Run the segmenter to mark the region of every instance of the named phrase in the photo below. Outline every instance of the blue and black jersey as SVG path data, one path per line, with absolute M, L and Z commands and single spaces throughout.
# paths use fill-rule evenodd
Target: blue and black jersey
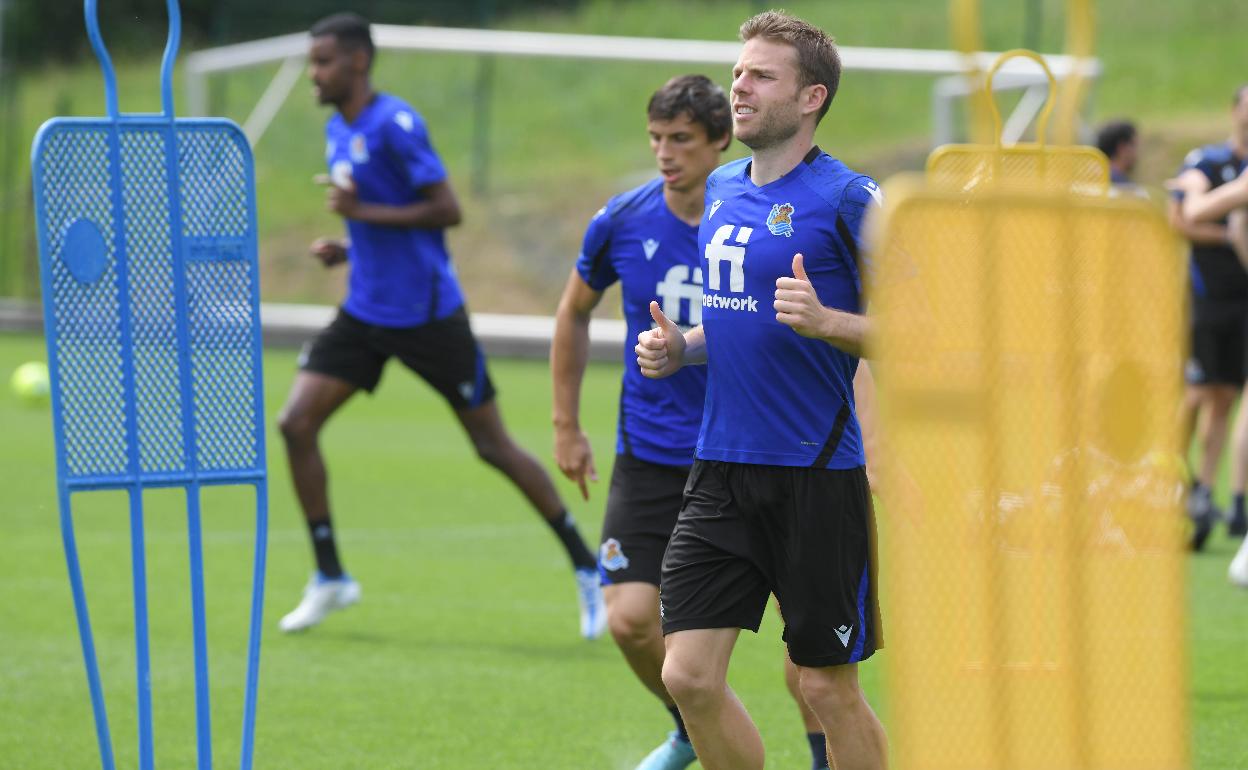
M 1226 301 L 1248 301 L 1248 275 L 1230 245 L 1213 245 L 1193 244 L 1191 251 L 1191 280 L 1193 294 L 1197 300 Z M 1201 147 L 1188 154 L 1179 173 L 1192 169 L 1200 171 L 1207 179 L 1212 190 L 1234 179 L 1248 167 L 1248 158 L 1238 157 L 1227 143 Z M 1182 193 L 1176 193 L 1181 200 Z
M 664 465 L 688 466 L 692 464 L 706 390 L 706 371 L 703 366 L 686 367 L 671 377 L 656 381 L 642 376 L 632 351 L 638 335 L 653 326 L 648 304 L 655 299 L 672 321 L 685 328 L 702 323 L 702 270 L 697 241 L 697 228 L 677 218 L 666 205 L 661 180 L 655 180 L 611 199 L 590 221 L 576 268 L 582 279 L 594 290 L 602 291 L 618 281 L 621 285 L 623 309 L 628 331 L 623 357 L 624 369 L 618 424 L 617 452 Z
M 852 386 L 858 359 L 821 340 L 806 339 L 776 320 L 773 304 L 777 278 L 791 275 L 794 254 L 803 253 L 804 266 L 823 305 L 850 312 L 861 313 L 860 234 L 865 212 L 879 201 L 880 192 L 874 181 L 815 148 L 798 166 L 781 178 L 760 187 L 751 181 L 749 158 L 724 165 L 708 178 L 705 211 L 698 238 L 705 269 L 703 316 L 708 358 L 708 391 L 697 456 L 701 459 L 740 463 L 849 469 L 865 463 Z
M 442 229 L 383 226 L 348 220 L 350 273 L 348 293 L 343 308 L 353 316 L 370 324 L 388 327 L 412 327 L 448 317 L 463 305 L 463 297 L 453 272 Z M 397 97 L 378 94 L 356 119 L 349 124 L 337 113 L 326 124 L 326 158 L 332 180 L 342 187 L 351 181 L 361 202 L 399 206 L 422 201 L 422 189 L 445 180 L 448 176 L 428 137 L 424 121 L 417 112 Z

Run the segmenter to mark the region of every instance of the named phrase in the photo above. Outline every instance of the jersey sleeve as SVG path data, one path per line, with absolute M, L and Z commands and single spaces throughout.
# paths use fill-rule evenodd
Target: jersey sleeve
M 862 273 L 870 274 L 872 268 L 863 245 L 863 223 L 868 213 L 872 208 L 882 205 L 882 193 L 875 181 L 867 176 L 859 176 L 850 181 L 845 187 L 837 211 L 836 230 L 846 249 L 850 258 L 850 268 L 853 272 L 855 283 L 859 291 L 862 292 Z
M 446 180 L 447 173 L 440 159 L 433 148 L 423 119 L 410 110 L 397 110 L 392 117 L 382 125 L 387 147 L 414 191 Z
M 612 222 L 608 207 L 604 205 L 591 220 L 585 234 L 581 251 L 576 262 L 577 272 L 590 287 L 597 291 L 603 291 L 620 279 L 609 257 L 612 233 Z
M 1190 170 L 1200 171 L 1213 186 L 1217 184 L 1216 173 L 1216 162 L 1206 153 L 1204 148 L 1196 148 L 1189 152 L 1185 157 L 1182 165 L 1176 175 L 1178 177 Z M 1172 190 L 1171 197 L 1181 202 L 1185 196 L 1183 190 Z

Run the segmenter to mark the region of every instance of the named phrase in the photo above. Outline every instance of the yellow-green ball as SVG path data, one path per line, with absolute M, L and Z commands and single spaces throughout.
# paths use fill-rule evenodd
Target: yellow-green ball
M 39 405 L 46 404 L 50 397 L 50 383 L 48 370 L 46 364 L 40 361 L 30 361 L 22 364 L 15 369 L 10 379 L 10 385 L 13 392 L 21 401 L 33 405 Z

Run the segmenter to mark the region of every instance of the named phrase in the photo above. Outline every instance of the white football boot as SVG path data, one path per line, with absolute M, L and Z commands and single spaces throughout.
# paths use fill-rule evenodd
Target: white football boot
M 360 601 L 361 591 L 359 583 L 345 573 L 341 578 L 331 579 L 322 578 L 319 574 L 314 574 L 305 588 L 302 600 L 296 608 L 282 618 L 279 623 L 280 631 L 288 633 L 305 630 L 318 624 L 330 613 L 350 606 Z
M 580 623 L 581 635 L 588 640 L 596 639 L 602 635 L 607 625 L 607 613 L 602 593 L 600 576 L 596 569 L 578 568 L 575 572 L 580 613 Z

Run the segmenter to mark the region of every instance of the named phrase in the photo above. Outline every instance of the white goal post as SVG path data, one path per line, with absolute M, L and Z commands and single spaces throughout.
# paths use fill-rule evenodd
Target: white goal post
M 372 28 L 375 45 L 381 49 L 434 52 L 651 62 L 693 63 L 731 66 L 739 55 L 740 43 L 733 42 L 374 24 Z M 244 130 L 254 147 L 302 74 L 308 43 L 307 33 L 297 33 L 198 51 L 186 57 L 186 74 L 190 114 L 204 116 L 208 109 L 206 79 L 210 74 L 278 62 L 283 63 L 244 123 Z M 967 94 L 968 57 L 956 51 L 842 46 L 840 50 L 844 70 L 942 76 L 933 87 L 933 146 L 950 142 L 955 136 L 955 100 Z M 1008 145 L 1018 140 L 1038 111 L 1047 80 L 1033 63 L 1015 58 L 1004 65 L 994 83 L 996 89 L 1030 89 L 1006 121 L 1003 139 Z M 1092 81 L 1102 73 L 1099 59 L 1077 59 L 1067 55 L 1047 54 L 1043 57 L 1059 82 L 1077 72 Z M 975 55 L 974 64 L 985 72 L 1000 54 L 983 51 Z

